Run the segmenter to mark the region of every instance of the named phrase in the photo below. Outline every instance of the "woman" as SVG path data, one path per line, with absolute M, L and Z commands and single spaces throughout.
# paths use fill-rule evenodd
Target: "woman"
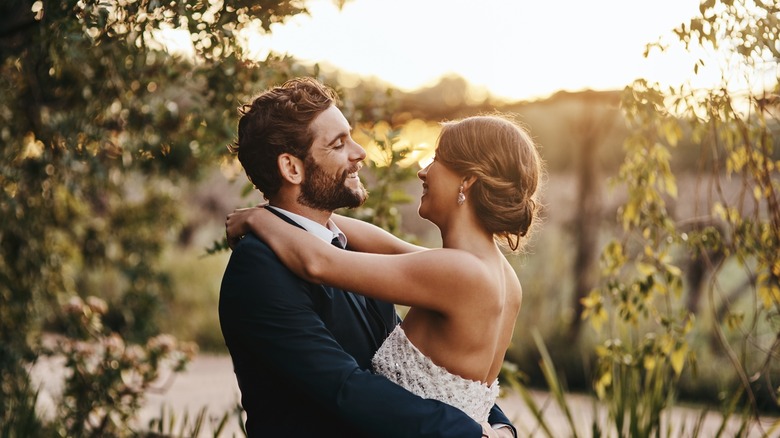
M 521 283 L 496 242 L 504 240 L 511 250 L 517 250 L 537 215 L 537 188 L 541 173 L 541 161 L 531 139 L 525 131 L 504 117 L 496 115 L 472 117 L 443 124 L 434 161 L 417 173 L 424 186 L 418 214 L 439 227 L 443 244 L 442 249 L 426 249 L 409 244 L 380 229 L 353 219 L 334 215 L 333 220 L 348 238 L 350 251 L 344 251 L 285 223 L 273 214 L 261 208 L 239 210 L 228 216 L 228 237 L 241 235 L 250 230 L 267 243 L 290 270 L 310 282 L 330 285 L 382 300 L 410 307 L 405 319 L 389 336 L 373 359 L 374 370 L 422 397 L 437 399 L 458 407 L 480 422 L 485 422 L 498 394 L 497 378 L 510 342 L 522 299 Z

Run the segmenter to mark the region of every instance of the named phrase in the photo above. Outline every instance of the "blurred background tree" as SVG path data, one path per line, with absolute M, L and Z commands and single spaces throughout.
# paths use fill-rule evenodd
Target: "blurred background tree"
M 224 158 L 224 146 L 232 139 L 236 105 L 267 85 L 310 71 L 295 67 L 287 58 L 269 56 L 261 67 L 244 59 L 239 33 L 252 25 L 267 30 L 271 24 L 306 11 L 301 1 L 237 1 L 228 3 L 203 1 L 52 1 L 8 0 L 0 4 L 0 218 L 0 423 L 7 425 L 19 420 L 13 409 L 33 396 L 25 364 L 35 361 L 44 325 L 64 324 L 59 305 L 72 296 L 97 295 L 108 300 L 110 312 L 104 316 L 104 323 L 129 341 L 143 342 L 160 331 L 160 312 L 172 293 L 170 275 L 159 266 L 165 248 L 185 230 L 179 205 L 189 185 Z M 167 51 L 161 42 L 169 29 L 184 29 L 192 40 L 194 51 L 189 57 Z
M 596 393 L 607 402 L 618 436 L 653 436 L 661 432 L 661 413 L 673 404 L 681 388 L 718 401 L 725 416 L 741 412 L 742 433 L 769 433 L 757 420 L 764 411 L 778 411 L 780 391 L 780 221 L 780 68 L 780 8 L 776 2 L 706 0 L 700 4 L 700 14 L 675 30 L 675 35 L 687 50 L 699 54 L 692 67 L 695 72 L 707 62 L 719 62 L 723 72 L 720 88 L 701 90 L 685 85 L 669 90 L 641 79 L 625 91 L 622 107 L 632 131 L 625 144 L 626 158 L 613 182 L 627 191 L 627 198 L 617 214 L 623 230 L 602 252 L 603 283 L 584 300 L 586 315 L 597 329 L 604 326 L 594 378 Z M 699 157 L 694 167 L 685 169 L 673 164 L 684 138 Z M 666 50 L 667 44 L 648 45 L 648 50 Z

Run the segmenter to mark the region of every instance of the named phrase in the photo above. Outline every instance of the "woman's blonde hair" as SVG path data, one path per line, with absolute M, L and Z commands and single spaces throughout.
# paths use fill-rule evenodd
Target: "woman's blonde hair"
M 534 143 L 528 133 L 505 115 L 493 114 L 469 117 L 458 121 L 443 123 L 435 158 L 449 168 L 465 177 L 477 177 L 468 191 L 469 198 L 482 225 L 497 238 L 506 242 L 512 251 L 517 250 L 523 237 L 527 236 L 540 208 L 537 191 L 542 173 L 542 162 Z

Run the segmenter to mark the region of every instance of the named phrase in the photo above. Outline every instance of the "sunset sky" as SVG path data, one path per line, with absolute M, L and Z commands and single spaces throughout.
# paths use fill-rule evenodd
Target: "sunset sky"
M 484 0 L 480 1 L 448 0 L 351 0 L 340 12 L 331 0 L 310 0 L 307 4 L 311 16 L 296 16 L 286 24 L 273 26 L 271 35 L 252 35 L 251 46 L 261 58 L 270 50 L 291 55 L 303 60 L 332 65 L 344 71 L 364 76 L 373 76 L 406 90 L 433 84 L 444 74 L 455 73 L 494 95 L 510 99 L 531 99 L 547 96 L 559 90 L 606 89 L 621 88 L 640 76 L 666 84 L 678 84 L 691 75 L 692 61 L 679 50 L 667 55 L 643 58 L 644 46 L 662 36 L 672 42 L 671 30 L 698 13 L 699 0 L 562 0 L 545 2 L 536 0 Z

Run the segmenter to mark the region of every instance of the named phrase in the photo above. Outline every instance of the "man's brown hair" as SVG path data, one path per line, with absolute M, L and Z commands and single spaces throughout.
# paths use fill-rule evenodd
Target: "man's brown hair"
M 264 91 L 249 104 L 245 104 L 239 107 L 238 139 L 230 148 L 232 152 L 236 153 L 249 179 L 267 198 L 276 194 L 281 187 L 282 179 L 277 163 L 278 157 L 285 152 L 304 160 L 313 142 L 313 134 L 310 130 L 310 124 L 316 117 L 331 106 L 339 103 L 338 96 L 333 89 L 312 78 L 304 77 L 289 80 L 283 84 Z

